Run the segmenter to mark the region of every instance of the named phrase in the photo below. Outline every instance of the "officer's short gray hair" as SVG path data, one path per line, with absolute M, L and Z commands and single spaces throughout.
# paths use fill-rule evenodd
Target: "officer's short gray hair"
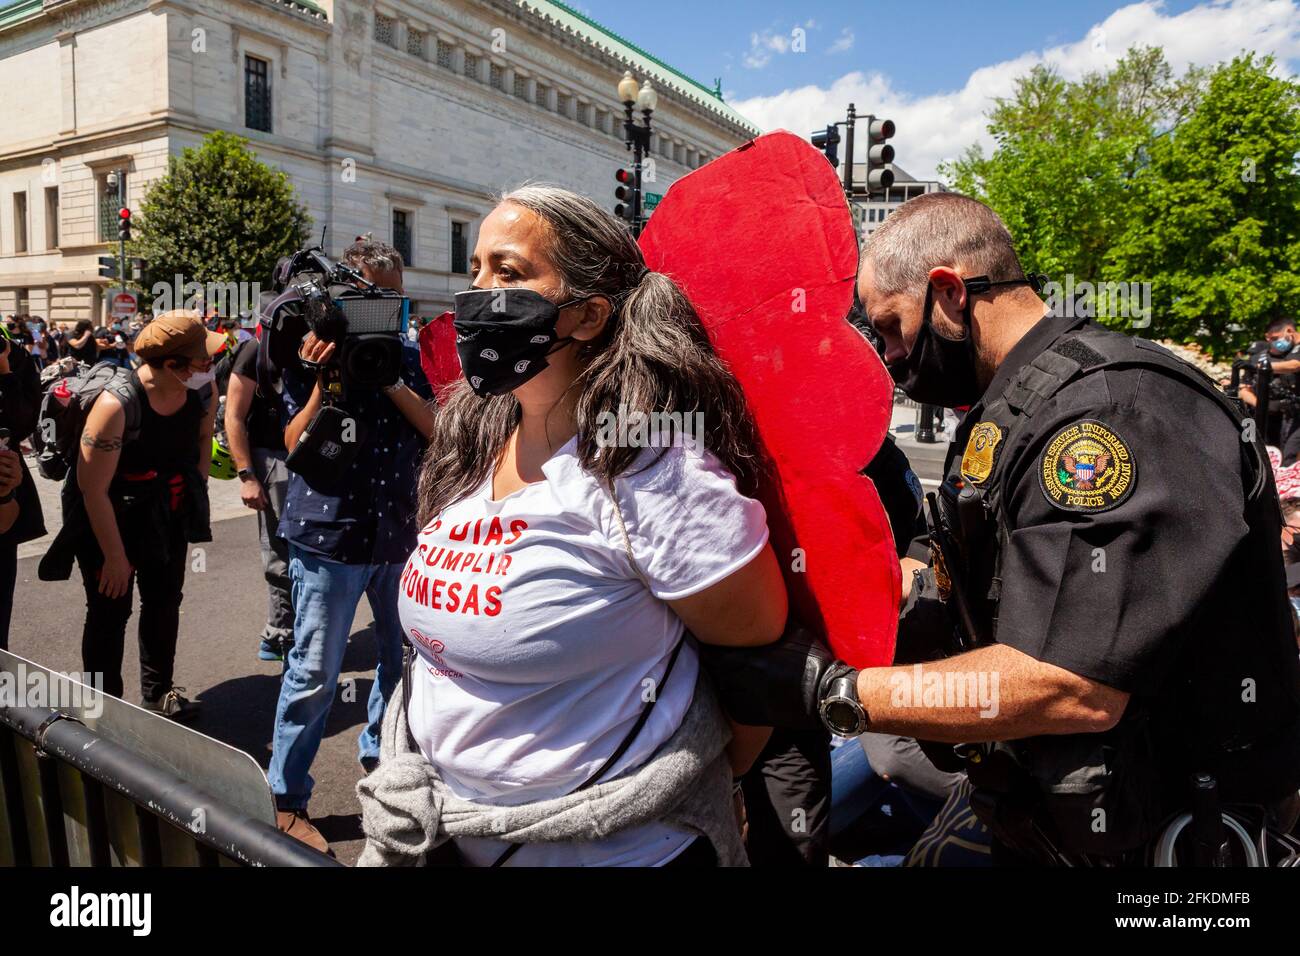
M 864 245 L 863 260 L 872 262 L 875 291 L 880 295 L 909 294 L 919 297 L 924 294 L 931 269 L 942 266 L 958 269 L 967 276 L 987 275 L 992 280 L 1012 280 L 1025 278 L 1007 227 L 992 209 L 977 200 L 953 192 L 928 193 L 906 202 L 890 215 L 870 236 Z
M 404 267 L 403 257 L 394 246 L 366 235 L 358 238 L 344 253 L 343 260 L 347 265 L 359 270 L 365 265 L 375 272 L 403 271 Z

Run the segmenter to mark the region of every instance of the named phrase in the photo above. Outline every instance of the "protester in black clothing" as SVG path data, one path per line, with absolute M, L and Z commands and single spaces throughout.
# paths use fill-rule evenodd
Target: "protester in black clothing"
M 46 359 L 47 364 L 55 362 L 70 354 L 70 350 L 64 329 L 57 324 L 45 327 L 47 344 Z
M 225 404 L 225 431 L 231 454 L 238 469 L 243 504 L 257 512 L 264 574 L 269 592 L 268 618 L 260 638 L 259 657 L 264 660 L 282 660 L 293 640 L 294 617 L 288 568 L 290 544 L 276 533 L 284 507 L 289 477 L 285 462 L 286 454 L 278 407 L 265 400 L 257 391 L 257 364 L 259 340 L 250 338 L 239 344 L 234 352 Z
M 196 312 L 170 312 L 155 320 L 137 337 L 136 348 L 144 363 L 132 376 L 140 411 L 138 434 L 126 434 L 127 411 L 117 395 L 105 390 L 90 409 L 82 436 L 76 477 L 93 537 L 78 554 L 87 598 L 87 616 L 83 633 L 83 660 L 86 671 L 104 673 L 104 690 L 122 696 L 121 665 L 126 625 L 132 611 L 132 585 L 138 578 L 141 600 L 139 625 L 142 695 L 145 708 L 181 720 L 193 715 L 198 706 L 184 698 L 172 682 L 183 583 L 191 540 L 206 540 L 206 487 L 216 406 L 211 380 L 212 357 L 224 344 L 224 336 L 206 333 Z M 202 529 L 195 526 L 198 513 L 203 513 Z
M 67 338 L 68 352 L 80 362 L 92 365 L 98 361 L 99 355 L 99 349 L 94 336 L 95 327 L 90 320 L 82 319 L 77 322 L 72 333 Z
M 41 502 L 25 461 L 18 450 L 21 441 L 31 434 L 35 427 L 40 401 L 40 388 L 38 374 L 31 356 L 6 338 L 0 337 L 0 428 L 7 430 L 8 436 L 0 453 L 0 650 L 7 647 L 16 576 L 18 545 L 45 535 Z

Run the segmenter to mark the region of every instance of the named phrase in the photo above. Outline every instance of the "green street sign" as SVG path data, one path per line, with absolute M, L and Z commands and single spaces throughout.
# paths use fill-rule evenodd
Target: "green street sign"
M 645 192 L 644 196 L 643 206 L 646 210 L 655 208 L 663 198 L 662 194 L 651 192 Z

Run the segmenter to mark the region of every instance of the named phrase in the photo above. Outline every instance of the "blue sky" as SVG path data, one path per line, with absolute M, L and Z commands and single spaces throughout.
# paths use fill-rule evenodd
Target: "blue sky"
M 789 87 L 810 83 L 828 84 L 849 69 L 878 70 L 892 77 L 895 84 L 918 95 L 961 85 L 975 68 L 1085 36 L 1090 28 L 1126 4 L 1103 0 L 918 0 L 912 3 L 836 0 L 656 0 L 652 5 L 610 0 L 573 0 L 570 5 L 707 85 L 720 76 L 731 99 L 770 95 Z M 786 37 L 809 22 L 806 55 L 774 56 L 765 67 L 757 67 L 751 53 L 755 34 Z M 1173 15 L 1198 5 L 1194 0 L 1163 3 L 1165 11 Z M 846 29 L 852 36 L 852 46 L 843 50 Z M 830 52 L 838 40 L 842 49 Z M 907 20 L 893 19 L 903 12 Z
M 995 97 L 1009 95 L 1015 79 L 1038 63 L 1047 63 L 1071 79 L 1108 67 L 1134 44 L 1160 45 L 1176 71 L 1190 64 L 1213 65 L 1245 50 L 1276 55 L 1283 73 L 1300 72 L 1300 0 L 960 0 L 914 0 L 910 3 L 884 3 L 877 0 L 656 0 L 651 4 L 593 0 L 570 0 L 570 5 L 708 86 L 720 76 L 727 100 L 763 129 L 785 128 L 803 134 L 843 116 L 847 104 L 895 119 L 897 163 L 922 179 L 934 175 L 937 165 L 975 143 L 990 147 L 984 115 Z M 804 51 L 794 50 L 794 29 L 804 30 Z

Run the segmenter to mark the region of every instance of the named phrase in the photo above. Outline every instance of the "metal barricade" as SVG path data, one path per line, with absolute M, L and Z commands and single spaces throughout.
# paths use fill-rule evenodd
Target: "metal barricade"
M 263 772 L 250 755 L 8 652 L 0 650 L 0 866 L 332 866 L 340 863 L 276 829 L 274 802 Z

